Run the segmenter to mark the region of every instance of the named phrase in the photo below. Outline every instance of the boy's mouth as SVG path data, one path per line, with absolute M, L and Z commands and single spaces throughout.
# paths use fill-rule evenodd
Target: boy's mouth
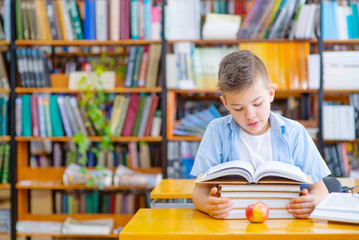
M 252 122 L 248 124 L 246 124 L 250 127 L 254 127 L 258 125 L 259 121 L 254 121 L 256 122 Z

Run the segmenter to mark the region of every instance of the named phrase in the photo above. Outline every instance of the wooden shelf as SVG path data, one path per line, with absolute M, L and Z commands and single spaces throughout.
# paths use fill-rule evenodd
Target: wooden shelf
M 109 218 L 113 218 L 114 220 L 114 228 L 121 226 L 125 226 L 133 216 L 133 214 L 41 214 L 43 215 L 31 214 L 27 213 L 22 215 L 17 219 L 20 220 L 43 221 L 51 221 L 64 222 L 69 215 L 73 218 L 80 220 L 92 219 Z M 16 233 L 20 236 L 40 236 L 39 234 L 27 233 Z M 111 235 L 100 236 L 102 237 L 97 239 L 100 239 L 103 237 L 111 237 L 115 235 L 118 239 L 118 234 L 109 234 Z M 76 236 L 78 237 L 82 236 L 87 238 L 88 237 L 95 236 L 93 235 L 75 235 Z M 46 234 L 42 236 L 56 236 L 58 235 L 49 234 Z M 70 236 L 72 237 L 73 235 L 62 235 L 65 236 Z
M 171 141 L 201 141 L 202 139 L 202 137 L 188 136 L 168 136 L 168 140 Z
M 203 40 L 171 40 L 167 43 L 171 44 L 179 42 L 191 42 L 195 44 L 212 45 L 221 44 L 226 45 L 230 44 L 249 43 L 278 43 L 297 42 L 303 42 L 308 43 L 306 42 L 313 43 L 318 43 L 318 39 L 295 39 L 291 40 L 287 39 L 241 39 L 227 40 L 223 39 L 213 40 L 205 40 L 201 39 Z
M 345 94 L 347 95 L 353 93 L 359 93 L 359 89 L 354 89 L 350 90 L 325 90 L 323 91 L 325 95 L 326 94 Z
M 0 46 L 10 46 L 10 41 L 0 40 Z
M 83 47 L 92 46 L 96 46 L 117 45 L 141 45 L 156 44 L 156 43 L 160 44 L 161 42 L 160 40 L 156 41 L 148 40 L 130 40 L 108 41 L 86 40 L 75 40 L 71 41 L 61 40 L 16 40 L 15 43 L 18 46 L 85 46 Z
M 65 234 L 45 234 L 27 233 L 18 233 L 15 235 L 19 236 L 28 237 L 50 237 L 67 238 L 71 238 L 92 239 L 111 239 L 115 238 L 117 239 L 119 238 L 119 234 L 100 235 L 83 235 L 75 234 L 77 235 Z
M 28 166 L 22 166 L 22 168 L 18 170 L 18 182 L 17 186 L 21 189 L 29 189 L 30 187 L 37 188 L 42 188 L 43 186 L 47 186 L 52 187 L 50 186 L 58 187 L 63 184 L 63 175 L 65 171 L 66 167 L 62 167 L 54 168 L 56 167 L 38 168 L 32 168 Z M 130 169 L 136 171 L 143 173 L 161 173 L 162 169 L 159 167 L 153 167 L 149 168 Z M 86 186 L 76 186 L 77 189 L 82 189 L 80 188 Z M 115 172 L 115 168 L 112 169 L 112 171 Z M 20 182 L 24 180 L 26 182 Z
M 28 141 L 44 141 L 49 140 L 47 141 L 65 142 L 73 140 L 73 138 L 67 137 L 28 137 L 18 136 L 14 138 L 16 139 L 15 140 L 20 142 L 21 141 L 25 142 Z M 112 138 L 114 142 L 137 142 L 141 141 L 150 142 L 160 142 L 162 141 L 162 137 L 143 137 L 131 136 L 129 137 L 114 137 Z M 97 142 L 101 141 L 103 137 L 97 136 L 93 136 L 95 137 L 88 137 L 89 141 L 93 142 Z
M 0 136 L 0 143 L 1 141 L 5 142 L 9 142 L 11 139 L 11 137 L 9 136 Z
M 330 144 L 343 143 L 347 142 L 354 143 L 359 143 L 359 138 L 352 140 L 324 140 L 322 141 L 326 144 Z
M 46 189 L 55 190 L 90 190 L 95 189 L 99 190 L 99 188 L 95 187 L 88 187 L 84 185 L 76 184 L 78 185 L 65 185 L 61 183 L 50 181 L 29 181 L 23 180 L 16 184 L 16 188 L 19 189 L 28 190 L 33 189 L 37 189 L 48 190 Z M 100 190 L 151 190 L 152 188 L 144 187 L 140 187 L 121 185 L 119 186 L 114 186 L 106 187 L 105 188 Z
M 76 89 L 60 88 L 16 88 L 15 90 L 17 94 L 36 93 L 79 93 L 84 91 L 82 90 Z M 109 93 L 140 93 L 144 92 L 148 93 L 155 92 L 159 93 L 163 91 L 161 87 L 156 87 L 152 88 L 116 88 L 108 90 L 103 91 Z M 96 89 L 91 91 L 96 92 Z
M 287 95 L 285 96 L 298 95 L 308 93 L 317 93 L 318 90 L 312 89 L 276 89 L 275 92 L 276 96 L 279 95 Z M 183 94 L 202 93 L 209 93 L 218 94 L 220 93 L 216 90 L 218 89 L 190 89 L 186 90 L 182 89 L 169 89 L 168 92 L 173 92 L 179 94 Z
M 5 93 L 9 94 L 11 90 L 9 89 L 0 89 L 0 93 Z
M 359 45 L 359 39 L 351 39 L 349 40 L 323 40 L 324 45 Z
M 10 189 L 11 187 L 11 185 L 9 184 L 0 184 L 0 189 Z

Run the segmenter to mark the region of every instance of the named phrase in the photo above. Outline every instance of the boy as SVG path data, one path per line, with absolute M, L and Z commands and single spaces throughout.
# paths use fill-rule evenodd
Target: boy
M 307 189 L 302 189 L 300 194 L 297 198 L 293 198 L 286 208 L 297 218 L 308 218 L 315 206 L 329 193 L 322 179 L 330 174 L 329 170 L 309 135 L 303 126 L 297 122 L 270 112 L 270 104 L 274 98 L 274 86 L 269 84 L 268 76 L 265 65 L 258 57 L 248 50 L 242 50 L 230 54 L 223 58 L 220 64 L 218 76 L 218 89 L 221 94 L 220 98 L 226 108 L 231 114 L 221 118 L 213 120 L 208 126 L 199 147 L 191 175 L 197 177 L 200 173 L 204 173 L 212 166 L 225 162 L 235 160 L 247 160 L 255 166 L 264 161 L 280 161 L 298 166 L 306 175 L 311 175 L 313 182 Z M 196 184 L 193 194 L 193 201 L 198 210 L 205 212 L 214 218 L 221 219 L 226 218 L 231 210 L 232 203 L 229 199 L 218 197 L 218 190 L 215 185 L 205 184 Z

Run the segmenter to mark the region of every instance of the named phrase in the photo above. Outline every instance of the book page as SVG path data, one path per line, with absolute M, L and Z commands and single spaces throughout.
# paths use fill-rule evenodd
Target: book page
M 225 176 L 241 176 L 245 178 L 248 182 L 252 182 L 252 176 L 254 172 L 254 168 L 251 163 L 250 163 L 246 161 L 234 160 L 236 161 L 230 161 L 211 167 L 203 176 L 201 180 L 202 181 L 212 180 L 213 179 Z
M 256 182 L 261 179 L 268 176 L 279 177 L 281 177 L 294 180 L 300 182 L 307 183 L 308 181 L 307 177 L 306 176 L 300 169 L 300 168 L 290 164 L 282 162 L 276 161 L 268 161 L 260 164 L 258 168 L 256 170 L 254 177 L 254 181 Z
M 359 197 L 354 197 L 352 194 L 348 193 L 330 193 L 329 195 L 324 198 L 316 208 L 316 209 L 323 210 L 341 211 L 340 212 L 346 211 L 354 213 L 359 214 Z

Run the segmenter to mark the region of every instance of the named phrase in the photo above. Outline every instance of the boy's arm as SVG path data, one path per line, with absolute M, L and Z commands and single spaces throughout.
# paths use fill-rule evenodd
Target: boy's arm
M 233 209 L 231 207 L 233 203 L 227 198 L 218 197 L 218 191 L 217 187 L 213 184 L 196 184 L 193 193 L 192 198 L 193 202 L 197 209 L 208 214 L 213 218 L 222 219 L 228 216 L 230 211 Z
M 291 204 L 287 204 L 289 205 L 287 207 L 289 212 L 293 214 L 296 218 L 308 218 L 314 209 L 320 202 L 325 196 L 329 194 L 327 189 L 323 181 L 324 180 L 319 180 L 319 181 L 313 184 L 307 189 L 303 189 L 301 192 L 301 196 L 296 198 L 291 199 Z

